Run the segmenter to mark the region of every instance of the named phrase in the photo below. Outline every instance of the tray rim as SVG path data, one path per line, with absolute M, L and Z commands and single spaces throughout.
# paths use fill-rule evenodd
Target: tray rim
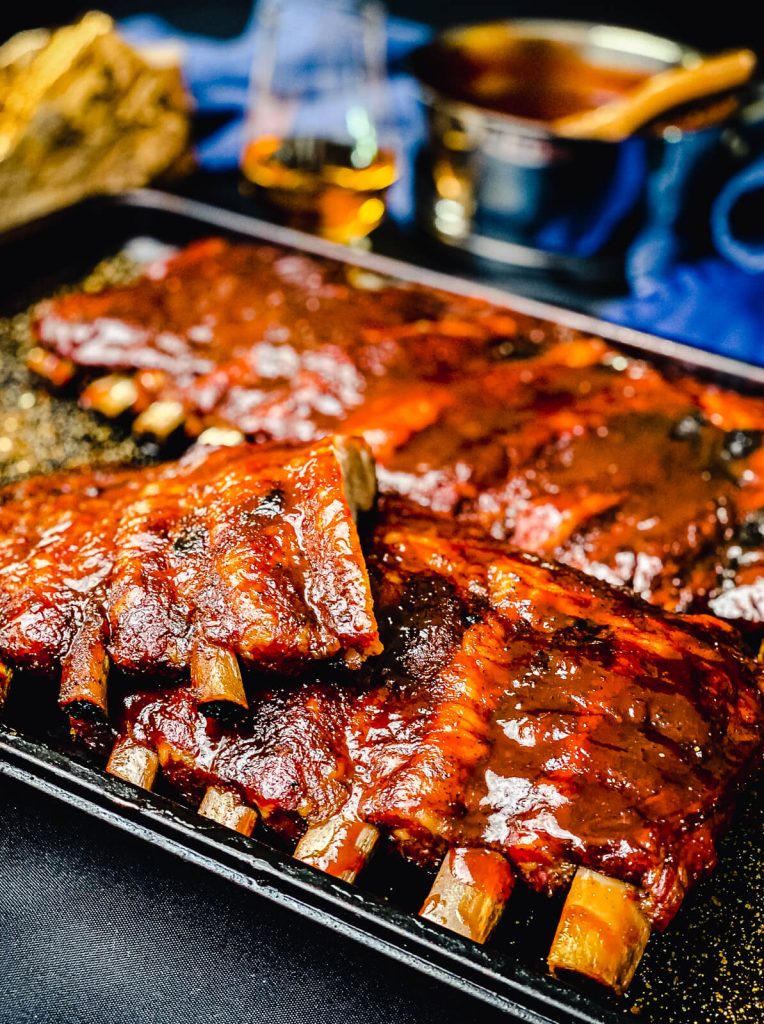
M 0 722 L 0 776 L 12 778 L 170 852 L 256 894 L 291 910 L 529 1024 L 617 1024 L 627 1007 L 610 1007 L 517 962 L 492 966 L 498 950 L 475 945 L 404 912 L 382 898 L 333 879 L 299 863 L 255 837 L 247 840 L 201 817 L 181 803 L 150 793 L 143 793 L 43 741 L 31 739 Z M 61 217 L 76 216 L 78 209 L 98 207 L 171 215 L 194 220 L 198 226 L 280 245 L 362 268 L 406 282 L 483 299 L 513 311 L 601 337 L 625 348 L 699 372 L 722 375 L 725 386 L 764 387 L 764 367 L 697 349 L 685 344 L 611 323 L 591 315 L 522 296 L 503 289 L 375 253 L 356 250 L 244 214 L 151 188 L 110 196 L 100 196 L 54 212 L 0 236 L 0 249 L 12 245 L 15 239 L 37 234 Z
M 524 296 L 498 286 L 476 282 L 458 275 L 419 266 L 398 258 L 352 248 L 248 215 L 154 189 L 142 189 L 105 199 L 115 200 L 119 205 L 147 208 L 194 217 L 226 230 L 297 249 L 413 283 L 483 299 L 525 315 L 555 322 L 575 330 L 596 335 L 620 345 L 696 368 L 736 378 L 747 385 L 764 383 L 764 367 L 728 356 L 724 356 L 655 334 L 616 324 L 593 315 Z
M 745 386 L 764 386 L 764 367 L 734 357 L 721 355 L 663 336 L 618 324 L 589 313 L 522 295 L 495 284 L 487 284 L 445 271 L 419 266 L 399 258 L 353 248 L 249 215 L 154 188 L 143 188 L 115 194 L 94 196 L 0 233 L 0 249 L 41 230 L 61 217 L 76 214 L 78 210 L 97 206 L 131 208 L 194 218 L 216 229 L 283 246 L 359 267 L 406 282 L 482 299 L 512 311 L 600 337 L 617 345 L 707 373 L 720 374 Z

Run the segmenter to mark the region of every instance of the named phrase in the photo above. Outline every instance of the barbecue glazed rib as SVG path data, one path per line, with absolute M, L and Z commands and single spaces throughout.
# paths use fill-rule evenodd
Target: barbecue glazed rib
M 37 478 L 0 490 L 0 660 L 50 674 L 61 672 L 61 702 L 75 716 L 91 711 L 107 712 L 106 679 L 109 662 L 131 672 L 175 675 L 189 667 L 196 696 L 203 702 L 227 701 L 245 705 L 237 658 L 262 669 L 296 671 L 310 661 L 342 654 L 351 665 L 380 650 L 367 574 L 354 522 L 355 508 L 369 509 L 374 497 L 374 468 L 364 443 L 339 437 L 296 449 L 243 446 L 214 449 L 200 446 L 176 462 L 139 470 L 92 470 Z
M 411 286 L 393 286 L 361 270 L 263 245 L 234 245 L 212 238 L 149 268 L 135 283 L 94 294 L 72 294 L 41 304 L 35 313 L 33 366 L 60 384 L 78 371 L 93 379 L 83 391 L 82 403 L 112 416 L 130 410 L 137 429 L 165 435 L 183 423 L 190 434 L 233 429 L 258 440 L 305 441 L 338 431 L 365 437 L 377 457 L 381 489 L 476 526 L 527 551 L 564 561 L 674 611 L 709 609 L 728 617 L 764 622 L 764 576 L 758 575 L 764 541 L 756 524 L 764 520 L 764 461 L 759 447 L 764 426 L 764 403 L 687 379 L 669 379 L 654 368 L 603 343 L 474 300 Z
M 507 896 L 512 884 L 506 863 L 534 889 L 547 894 L 568 885 L 577 864 L 638 888 L 640 913 L 660 929 L 669 924 L 688 887 L 715 865 L 715 838 L 729 817 L 735 794 L 760 756 L 764 726 L 756 664 L 736 652 L 734 630 L 709 618 L 672 616 L 569 568 L 552 566 L 499 544 L 462 538 L 453 524 L 388 513 L 378 526 L 370 547 L 369 568 L 384 651 L 355 674 L 333 666 L 292 686 L 267 684 L 252 698 L 249 718 L 231 726 L 207 718 L 190 690 L 130 691 L 121 700 L 120 742 L 154 753 L 167 778 L 192 802 L 211 789 L 231 807 L 254 807 L 268 824 L 296 838 L 307 823 L 312 844 L 301 840 L 302 858 L 346 879 L 355 877 L 371 844 L 369 826 L 386 831 L 405 855 L 424 865 L 436 864 L 446 851 L 494 851 L 505 871 L 496 884 Z

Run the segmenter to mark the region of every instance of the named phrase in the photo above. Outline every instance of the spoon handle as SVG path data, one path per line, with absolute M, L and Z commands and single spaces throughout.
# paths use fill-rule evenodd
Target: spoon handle
M 703 58 L 691 66 L 673 68 L 650 77 L 627 96 L 593 109 L 558 119 L 552 125 L 553 132 L 564 137 L 616 142 L 625 139 L 649 121 L 677 106 L 740 86 L 750 78 L 756 66 L 756 56 L 751 50 L 739 49 L 711 57 Z

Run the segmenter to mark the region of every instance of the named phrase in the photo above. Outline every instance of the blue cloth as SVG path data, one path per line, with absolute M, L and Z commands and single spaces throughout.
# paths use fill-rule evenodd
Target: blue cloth
M 764 275 L 747 271 L 720 257 L 708 257 L 689 264 L 678 264 L 666 270 L 659 276 L 639 280 L 640 293 L 602 304 L 600 311 L 602 316 L 611 321 L 688 343 L 705 350 L 764 365 Z
M 645 205 L 645 224 L 627 254 L 626 273 L 631 292 L 627 297 L 602 303 L 597 311 L 606 319 L 664 335 L 704 348 L 764 365 L 764 131 L 749 137 L 753 155 L 742 171 L 720 160 L 717 129 L 686 135 L 679 143 L 662 146 L 648 195 L 640 199 Z M 179 40 L 184 46 L 184 75 L 200 113 L 231 114 L 224 126 L 200 142 L 196 153 L 201 167 L 213 171 L 235 168 L 241 151 L 253 43 L 254 19 L 237 39 L 219 41 L 181 34 L 161 19 L 147 14 L 125 20 L 120 27 L 124 37 L 135 43 Z M 387 19 L 387 53 L 392 107 L 405 161 L 400 181 L 392 189 L 388 202 L 392 215 L 405 224 L 413 213 L 413 159 L 426 131 L 416 83 L 405 73 L 405 57 L 430 36 L 429 28 L 401 18 Z M 573 224 L 569 221 L 549 225 L 538 244 L 585 253 L 596 252 L 597 245 L 635 204 L 631 158 L 646 159 L 643 151 L 636 146 L 625 164 L 616 195 L 602 197 L 607 216 L 594 223 Z M 305 59 L 306 38 L 294 38 L 295 66 Z
M 748 131 L 748 144 L 757 155 L 741 170 L 733 171 L 713 163 L 717 140 L 712 130 L 685 136 L 679 146 L 668 146 L 663 165 L 653 173 L 647 203 L 646 224 L 627 253 L 626 275 L 631 289 L 628 297 L 601 304 L 600 315 L 617 323 L 673 338 L 712 351 L 764 366 L 764 144 L 760 124 Z M 699 234 L 692 220 L 701 220 L 701 244 L 693 252 L 691 240 Z M 706 186 L 705 193 L 692 199 L 701 181 Z M 726 170 L 727 181 L 718 181 Z
M 731 179 L 721 191 L 712 209 L 711 226 L 716 249 L 731 262 L 751 272 L 764 272 L 764 173 L 764 156 L 759 159 Z M 753 215 L 759 219 L 745 226 L 736 224 L 734 217 L 736 209 L 743 213 L 743 203 L 759 200 Z

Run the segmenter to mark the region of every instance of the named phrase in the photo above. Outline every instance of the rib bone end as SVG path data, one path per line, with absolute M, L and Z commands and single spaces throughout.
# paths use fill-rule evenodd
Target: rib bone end
M 650 935 L 651 928 L 639 905 L 638 892 L 633 886 L 591 870 L 579 867 L 571 885 L 548 958 L 548 965 L 553 974 L 562 969 L 581 974 L 611 988 L 619 995 L 624 992 L 632 980 Z
M 379 836 L 378 828 L 358 820 L 346 818 L 339 814 L 323 823 L 309 828 L 299 841 L 294 853 L 295 858 L 332 876 L 353 883 L 369 859 Z
M 250 836 L 254 830 L 257 820 L 257 815 L 255 811 L 244 803 L 233 791 L 217 787 L 208 787 L 199 808 L 199 814 L 243 835 Z
M 28 353 L 26 359 L 26 365 L 33 372 L 44 378 L 56 387 L 62 387 L 71 381 L 75 374 L 76 370 L 75 366 L 69 359 L 60 357 L 51 352 L 39 347 L 34 347 Z
M 191 683 L 194 694 L 199 703 L 209 708 L 216 705 L 229 706 L 233 705 L 243 709 L 248 707 L 240 668 L 235 653 L 197 641 L 193 646 L 190 662 Z
M 336 437 L 333 442 L 336 455 L 341 467 L 347 500 L 354 517 L 361 511 L 368 511 L 373 505 L 377 489 L 376 473 L 371 453 L 364 443 L 352 438 Z
M 138 398 L 138 389 L 134 380 L 124 375 L 116 374 L 111 374 L 93 381 L 81 394 L 81 403 L 86 408 L 91 408 L 109 418 L 115 418 L 123 414 L 135 404 Z
M 59 702 L 71 717 L 91 720 L 108 717 L 107 683 L 110 665 L 100 625 L 96 623 L 82 629 L 75 638 L 67 654 L 63 660 Z
M 145 409 L 134 421 L 133 428 L 136 433 L 152 435 L 160 439 L 166 438 L 181 426 L 185 419 L 185 410 L 181 402 L 171 400 L 157 400 Z
M 444 859 L 428 896 L 420 912 L 421 917 L 481 944 L 487 941 L 497 924 L 514 887 L 514 878 L 510 866 L 503 856 L 491 850 L 466 848 L 457 848 L 449 851 Z
M 156 753 L 148 748 L 136 743 L 128 737 L 122 737 L 115 743 L 106 767 L 107 772 L 132 784 L 147 790 L 152 789 L 157 773 L 159 761 Z
M 245 441 L 245 435 L 240 431 L 234 428 L 219 426 L 214 426 L 206 429 L 197 437 L 197 444 L 211 446 L 228 446 L 232 447 L 241 444 Z

